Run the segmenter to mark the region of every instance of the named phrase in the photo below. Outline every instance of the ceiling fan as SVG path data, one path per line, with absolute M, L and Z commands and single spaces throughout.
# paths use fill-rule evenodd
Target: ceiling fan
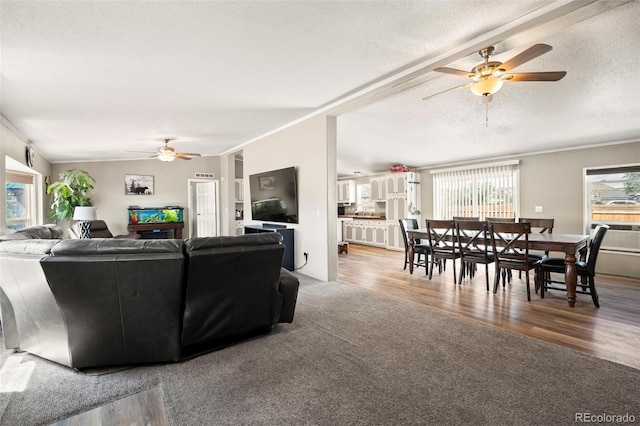
M 542 81 L 558 81 L 566 75 L 566 71 L 511 73 L 511 70 L 553 49 L 550 45 L 542 44 L 536 44 L 503 63 L 489 60 L 495 49 L 493 45 L 482 49 L 478 52 L 484 61 L 469 72 L 452 68 L 442 67 L 434 69 L 434 71 L 445 73 L 472 79 L 471 82 L 422 98 L 425 100 L 437 95 L 456 89 L 470 87 L 472 92 L 476 95 L 485 97 L 486 102 L 490 100 L 492 95 L 499 91 L 505 82 Z
M 175 139 L 168 138 L 164 138 L 162 141 L 164 142 L 164 146 L 158 148 L 156 153 L 149 158 L 157 158 L 161 161 L 170 162 L 177 158 L 185 160 L 191 160 L 191 157 L 200 157 L 202 154 L 196 153 L 176 152 L 174 148 L 168 146 L 169 142 Z

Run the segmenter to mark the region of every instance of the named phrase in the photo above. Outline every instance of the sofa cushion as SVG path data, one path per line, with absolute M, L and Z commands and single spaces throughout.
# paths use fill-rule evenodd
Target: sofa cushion
M 59 242 L 52 250 L 52 255 L 57 256 L 111 254 L 163 253 L 183 253 L 183 241 L 171 239 L 157 240 L 114 239 L 80 239 L 78 240 L 64 240 Z

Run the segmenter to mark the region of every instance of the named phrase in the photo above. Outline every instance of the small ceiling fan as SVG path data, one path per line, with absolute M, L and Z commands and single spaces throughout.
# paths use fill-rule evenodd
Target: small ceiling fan
M 490 100 L 492 95 L 499 91 L 505 82 L 542 81 L 558 81 L 566 75 L 566 71 L 511 73 L 511 70 L 553 49 L 550 45 L 543 44 L 536 44 L 503 63 L 489 60 L 495 49 L 493 45 L 479 50 L 479 54 L 485 61 L 476 66 L 469 72 L 452 68 L 442 67 L 434 69 L 435 71 L 472 79 L 471 82 L 422 98 L 425 100 L 437 95 L 457 89 L 470 87 L 472 92 L 476 95 L 485 97 L 486 102 Z
M 175 139 L 171 138 L 164 138 L 163 140 L 164 146 L 158 148 L 156 153 L 149 158 L 157 158 L 161 161 L 170 162 L 177 158 L 185 160 L 191 160 L 191 157 L 199 157 L 202 155 L 198 153 L 176 152 L 174 148 L 168 146 L 169 142 Z

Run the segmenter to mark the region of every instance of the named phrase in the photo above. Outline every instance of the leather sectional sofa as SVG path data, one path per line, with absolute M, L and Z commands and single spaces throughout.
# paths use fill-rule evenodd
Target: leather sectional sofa
M 76 369 L 144 363 L 171 362 L 228 345 L 255 334 L 269 332 L 275 324 L 293 321 L 299 282 L 295 276 L 281 267 L 284 248 L 279 233 L 254 234 L 241 236 L 162 240 L 105 239 L 60 240 L 63 231 L 54 224 L 31 228 L 0 238 L 0 305 L 5 348 L 25 351 Z

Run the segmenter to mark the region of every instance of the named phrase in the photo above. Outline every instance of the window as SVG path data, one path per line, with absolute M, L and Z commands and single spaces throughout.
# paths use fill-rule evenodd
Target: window
M 511 161 L 477 166 L 470 168 L 459 168 L 430 171 L 433 175 L 434 195 L 434 219 L 450 219 L 455 216 L 472 217 L 479 217 L 482 221 L 486 217 L 517 217 L 519 200 L 519 174 L 518 161 Z
M 21 229 L 31 226 L 35 224 L 35 198 L 34 179 L 32 175 L 9 171 L 7 171 L 5 187 L 6 195 L 6 210 L 7 232 L 9 234 Z
M 586 212 L 585 231 L 590 234 L 597 224 L 603 223 L 610 226 L 602 244 L 602 249 L 611 251 L 640 253 L 640 165 L 627 166 L 592 169 L 585 169 Z

